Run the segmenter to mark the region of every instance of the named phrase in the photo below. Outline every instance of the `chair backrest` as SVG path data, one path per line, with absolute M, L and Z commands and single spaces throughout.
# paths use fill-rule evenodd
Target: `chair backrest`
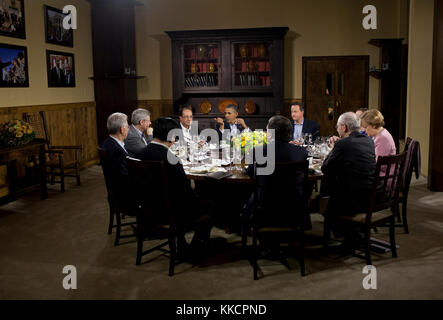
M 400 186 L 401 188 L 405 159 L 405 152 L 397 155 L 383 156 L 378 157 L 376 167 L 374 180 L 371 192 L 368 214 L 365 220 L 369 223 L 373 212 L 379 211 L 385 209 L 390 209 L 396 201 L 398 201 Z
M 308 181 L 309 169 L 309 161 L 303 161 L 301 162 L 280 162 L 275 164 L 275 170 L 271 175 L 265 176 L 259 176 L 255 175 L 255 187 L 257 206 L 264 208 L 264 212 L 272 215 L 272 220 L 279 221 L 283 223 L 289 222 L 301 225 L 305 225 L 308 220 L 307 208 L 312 189 Z M 255 164 L 255 173 L 257 168 L 257 164 Z
M 100 160 L 100 165 L 101 165 L 105 181 L 106 187 L 108 194 L 108 196 L 111 196 L 112 194 L 111 182 L 111 178 L 109 170 L 110 170 L 106 162 L 106 159 L 107 155 L 106 150 L 100 147 L 98 147 L 98 151 Z
M 30 124 L 33 128 L 36 134 L 36 138 L 38 138 L 45 139 L 49 148 L 50 144 L 50 142 L 46 121 L 44 111 L 40 111 L 38 112 L 28 113 L 24 113 L 23 116 L 23 121 L 24 121 Z
M 129 188 L 130 200 L 137 216 L 138 224 L 140 221 L 143 225 L 159 223 L 169 223 L 172 217 L 171 206 L 171 200 L 170 196 L 166 169 L 164 161 L 155 161 L 139 160 L 128 158 L 127 164 L 129 179 Z
M 402 180 L 402 184 L 401 189 L 404 195 L 407 195 L 409 189 L 413 171 L 414 169 L 414 164 L 419 156 L 418 157 L 419 147 L 419 142 L 416 140 L 408 137 L 406 142 L 404 151 L 406 154 L 404 169 Z M 415 168 L 417 177 L 419 176 L 419 170 L 418 163 Z

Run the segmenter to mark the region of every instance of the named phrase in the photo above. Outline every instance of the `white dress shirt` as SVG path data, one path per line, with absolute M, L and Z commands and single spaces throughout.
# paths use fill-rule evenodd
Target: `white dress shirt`
M 183 123 L 180 123 L 182 129 L 184 140 L 189 143 L 190 142 L 192 141 L 191 129 L 191 125 L 189 128 L 190 129 L 188 129 L 181 124 Z

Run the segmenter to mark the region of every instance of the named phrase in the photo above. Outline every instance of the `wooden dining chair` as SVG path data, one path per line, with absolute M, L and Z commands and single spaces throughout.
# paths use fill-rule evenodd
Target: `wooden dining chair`
M 59 183 L 61 186 L 61 191 L 65 192 L 65 177 L 76 177 L 77 185 L 81 185 L 80 176 L 80 153 L 82 150 L 82 146 L 78 145 L 69 145 L 63 146 L 51 144 L 50 136 L 48 130 L 44 111 L 28 113 L 23 113 L 23 120 L 31 125 L 36 133 L 36 137 L 39 138 L 45 139 L 47 143 L 46 151 L 45 151 L 48 156 L 46 163 L 47 167 L 47 173 L 48 177 L 47 181 L 51 184 Z
M 143 256 L 157 250 L 164 252 L 169 253 L 170 257 L 169 270 L 169 276 L 173 276 L 176 263 L 177 251 L 176 243 L 177 239 L 177 229 L 171 204 L 175 200 L 170 197 L 168 180 L 164 161 L 144 161 L 132 159 L 128 159 L 127 162 L 130 186 L 131 203 L 136 216 L 137 224 L 136 230 L 137 242 L 137 246 L 136 265 L 140 265 Z M 166 240 L 144 251 L 143 248 L 144 242 L 148 240 Z M 169 250 L 163 248 L 168 245 Z
M 276 163 L 274 173 L 268 176 L 256 176 L 257 164 L 254 164 L 255 179 L 254 177 L 255 187 L 254 198 L 252 208 L 252 214 L 249 218 L 249 220 L 244 222 L 242 234 L 242 245 L 246 247 L 248 233 L 252 233 L 252 254 L 253 276 L 254 281 L 258 279 L 258 262 L 260 251 L 259 243 L 261 238 L 266 243 L 266 239 L 271 239 L 274 244 L 278 244 L 279 254 L 280 252 L 280 244 L 287 243 L 291 252 L 295 252 L 300 265 L 300 271 L 302 276 L 306 275 L 304 257 L 304 231 L 311 227 L 308 212 L 308 203 L 312 190 L 312 184 L 308 181 L 309 165 L 308 161 L 302 162 Z M 286 265 L 284 256 L 280 255 L 282 262 Z
M 406 234 L 408 234 L 409 230 L 407 218 L 407 207 L 409 190 L 412 177 L 414 170 L 415 172 L 416 179 L 418 179 L 420 175 L 420 145 L 418 141 L 409 137 L 408 137 L 406 141 L 404 152 L 406 155 L 400 190 L 398 203 L 396 203 L 395 212 L 398 220 L 401 224 L 396 226 L 403 227 Z M 402 209 L 400 215 L 400 203 Z
M 116 233 L 114 245 L 117 246 L 120 244 L 120 240 L 124 238 L 130 238 L 135 237 L 135 233 L 122 235 L 121 233 L 122 227 L 126 226 L 130 226 L 135 228 L 135 221 L 130 221 L 122 223 L 122 220 L 126 220 L 126 217 L 131 218 L 128 206 L 118 200 L 123 198 L 119 196 L 117 191 L 113 186 L 111 170 L 107 162 L 107 155 L 106 151 L 102 148 L 98 147 L 98 151 L 100 159 L 100 164 L 102 168 L 103 173 L 106 187 L 107 191 L 107 197 L 109 208 L 109 215 L 108 234 L 111 235 L 114 227 L 116 229 Z M 114 224 L 114 219 L 115 217 L 116 224 Z
M 364 246 L 366 265 L 372 265 L 370 250 L 370 241 L 371 229 L 388 224 L 389 226 L 390 248 L 392 252 L 392 257 L 397 258 L 397 253 L 395 239 L 395 212 L 391 209 L 396 207 L 399 199 L 399 194 L 405 159 L 405 152 L 399 155 L 383 156 L 378 157 L 375 173 L 370 194 L 370 200 L 366 212 L 358 213 L 348 216 L 336 216 L 332 217 L 329 213 L 325 216 L 324 233 L 324 238 L 325 252 L 327 252 L 327 248 L 329 241 L 331 224 L 338 223 L 353 227 L 358 226 L 364 232 Z M 381 172 L 386 172 L 381 176 Z

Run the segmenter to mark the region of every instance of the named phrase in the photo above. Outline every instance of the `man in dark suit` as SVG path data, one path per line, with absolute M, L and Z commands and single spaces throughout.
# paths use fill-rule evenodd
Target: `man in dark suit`
M 348 112 L 341 115 L 337 122 L 337 130 L 341 139 L 336 141 L 331 152 L 329 153 L 322 166 L 322 171 L 324 174 L 321 187 L 321 196 L 330 196 L 327 213 L 333 219 L 333 215 L 352 215 L 356 213 L 364 211 L 367 207 L 371 188 L 375 171 L 376 163 L 374 143 L 371 138 L 360 133 L 360 121 L 354 112 Z M 336 235 L 350 230 L 333 229 Z
M 312 134 L 312 141 L 315 141 L 320 135 L 320 130 L 316 121 L 310 120 L 304 118 L 304 105 L 300 102 L 296 102 L 291 105 L 291 115 L 293 122 L 293 128 L 292 143 L 298 144 L 302 144 L 301 142 L 297 142 L 299 138 L 303 138 L 305 134 Z
M 278 115 L 273 117 L 268 121 L 267 130 L 274 130 L 274 134 L 271 138 L 272 143 L 275 147 L 275 158 L 271 159 L 267 158 L 267 161 L 273 161 L 277 167 L 278 163 L 287 162 L 299 162 L 306 161 L 309 153 L 302 147 L 289 143 L 292 136 L 292 126 L 290 120 L 283 116 Z M 245 216 L 251 215 L 253 197 L 258 196 L 258 201 L 262 202 L 270 208 L 274 206 L 274 209 L 279 206 L 278 199 L 282 199 L 282 195 L 287 198 L 295 199 L 303 194 L 301 184 L 295 183 L 289 180 L 293 178 L 301 182 L 301 173 L 296 173 L 288 172 L 287 174 L 278 172 L 279 176 L 282 180 L 278 185 L 283 186 L 277 190 L 264 190 L 273 177 L 270 175 L 256 175 L 258 185 L 264 188 L 260 193 L 261 195 L 252 195 L 245 207 Z M 265 145 L 254 150 L 254 160 L 257 161 L 257 166 L 263 165 L 255 155 L 262 154 L 266 157 L 269 149 L 272 145 Z M 254 178 L 254 165 L 250 164 L 245 172 L 252 178 Z M 289 208 L 279 208 L 283 210 L 272 210 L 273 214 L 278 215 L 278 213 L 287 214 Z M 297 185 L 296 189 L 284 188 L 289 185 Z M 260 196 L 265 194 L 265 198 L 261 200 Z M 276 174 L 278 169 L 276 166 Z
M 153 131 L 153 139 L 151 143 L 137 154 L 137 158 L 142 160 L 161 161 L 165 161 L 168 179 L 169 191 L 174 197 L 175 201 L 171 205 L 175 215 L 178 226 L 181 230 L 181 234 L 178 238 L 178 245 L 183 248 L 186 244 L 184 237 L 184 226 L 188 225 L 204 216 L 203 207 L 193 190 L 180 161 L 169 149 L 175 141 L 168 141 L 168 133 L 172 130 L 180 128 L 179 124 L 172 118 L 160 118 L 155 121 Z M 203 219 L 197 228 L 196 232 L 192 241 L 191 245 L 198 246 L 204 241 L 208 240 L 210 236 L 211 225 L 208 219 Z
M 238 110 L 237 106 L 233 104 L 230 104 L 226 106 L 224 113 L 225 119 L 218 118 L 213 119 L 217 122 L 216 128 L 218 132 L 220 141 L 221 141 L 223 136 L 226 136 L 227 132 L 226 130 L 229 130 L 230 137 L 233 137 L 239 134 L 244 130 L 248 128 L 243 118 L 238 118 Z
M 149 131 L 151 123 L 150 118 L 150 113 L 148 110 L 141 108 L 138 109 L 134 110 L 131 116 L 131 125 L 127 136 L 124 142 L 125 143 L 125 147 L 131 157 L 136 157 L 137 153 L 147 147 L 148 143 L 152 141 L 152 129 L 150 134 L 148 136 L 146 140 L 145 133 Z
M 104 165 L 106 165 L 108 169 L 107 171 L 111 174 L 110 178 L 111 188 L 117 198 L 116 200 L 120 203 L 124 202 L 126 198 L 127 183 L 128 175 L 126 160 L 128 154 L 124 146 L 124 140 L 128 133 L 129 128 L 126 115 L 122 113 L 112 113 L 107 120 L 107 127 L 109 135 L 102 144 L 101 146 L 106 152 L 106 156 Z

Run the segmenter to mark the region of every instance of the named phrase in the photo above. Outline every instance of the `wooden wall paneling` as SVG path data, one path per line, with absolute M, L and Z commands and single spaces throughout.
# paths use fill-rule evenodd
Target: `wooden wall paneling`
M 24 112 L 34 112 L 45 111 L 45 115 L 49 134 L 53 145 L 80 145 L 84 148 L 81 154 L 81 163 L 82 167 L 89 166 L 98 162 L 98 154 L 96 149 L 98 144 L 97 139 L 96 114 L 95 102 L 86 102 L 82 103 L 64 104 L 0 108 L 0 122 L 16 119 L 21 119 Z M 67 153 L 65 158 L 68 160 L 73 158 L 73 154 Z

